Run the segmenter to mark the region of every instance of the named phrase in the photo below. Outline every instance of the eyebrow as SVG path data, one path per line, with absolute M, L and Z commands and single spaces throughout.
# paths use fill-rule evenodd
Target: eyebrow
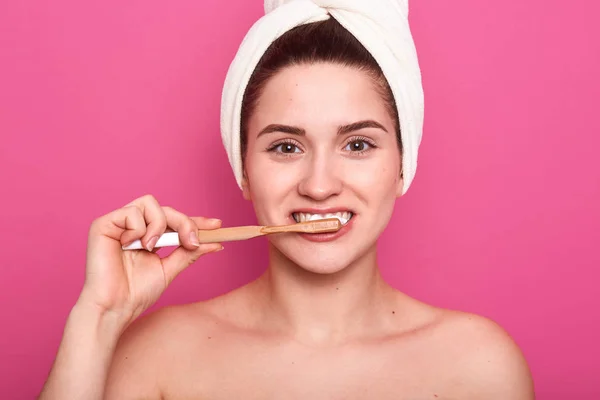
M 374 128 L 383 130 L 384 132 L 388 132 L 386 128 L 381 124 L 373 120 L 364 120 L 356 122 L 338 127 L 338 135 L 346 134 L 355 131 L 367 128 Z M 278 132 L 301 136 L 305 136 L 306 131 L 302 128 L 280 124 L 270 124 L 264 128 L 258 133 L 257 138 L 264 134 Z
M 285 125 L 279 124 L 270 124 L 264 128 L 258 133 L 257 137 L 260 137 L 261 135 L 275 132 L 286 133 L 296 135 L 303 136 L 307 133 L 304 129 L 292 126 Z
M 373 120 L 363 120 L 346 125 L 340 126 L 338 130 L 338 135 L 346 134 L 350 132 L 367 128 L 374 128 L 383 130 L 384 132 L 388 132 L 383 125 Z

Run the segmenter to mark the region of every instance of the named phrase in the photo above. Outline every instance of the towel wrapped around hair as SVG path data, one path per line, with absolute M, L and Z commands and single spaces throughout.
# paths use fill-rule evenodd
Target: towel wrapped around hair
M 398 112 L 403 150 L 402 170 L 404 182 L 403 193 L 407 191 L 416 173 L 418 150 L 422 136 L 424 109 L 424 98 L 419 63 L 408 19 L 408 0 L 264 0 L 265 15 L 253 25 L 243 40 L 227 74 L 222 94 L 221 113 L 221 133 L 223 142 L 238 185 L 241 187 L 243 175 L 242 156 L 240 146 L 240 127 L 242 102 L 247 85 L 259 61 L 270 45 L 283 34 L 297 26 L 327 19 L 333 17 L 360 42 L 378 63 L 393 93 Z

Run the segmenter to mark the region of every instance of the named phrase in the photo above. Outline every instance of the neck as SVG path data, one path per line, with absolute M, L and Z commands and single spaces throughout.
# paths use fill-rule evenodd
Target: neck
M 268 309 L 272 310 L 267 319 L 280 328 L 291 333 L 300 342 L 316 344 L 341 342 L 351 336 L 359 336 L 373 330 L 375 321 L 384 311 L 385 305 L 393 290 L 383 280 L 378 269 L 375 245 L 362 257 L 339 272 L 328 274 L 319 274 L 310 272 L 296 265 L 271 245 L 269 270 L 259 279 L 264 301 L 268 302 Z

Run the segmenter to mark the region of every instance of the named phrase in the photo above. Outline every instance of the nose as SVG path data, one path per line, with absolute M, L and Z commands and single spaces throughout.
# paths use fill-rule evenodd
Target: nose
M 322 201 L 327 199 L 332 196 L 339 195 L 343 187 L 343 182 L 339 175 L 334 156 L 326 152 L 319 152 L 319 154 L 315 153 L 308 159 L 303 179 L 299 182 L 298 189 L 299 194 L 310 198 L 316 201 Z

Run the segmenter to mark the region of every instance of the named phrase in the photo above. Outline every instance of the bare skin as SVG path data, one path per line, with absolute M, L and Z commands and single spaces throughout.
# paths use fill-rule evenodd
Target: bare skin
M 396 143 L 393 121 L 369 74 L 346 67 L 323 64 L 285 68 L 266 84 L 256 111 L 249 122 L 248 149 L 245 165 L 244 196 L 253 203 L 259 224 L 283 224 L 292 222 L 299 212 L 323 213 L 336 208 L 354 213 L 344 234 L 331 240 L 318 242 L 298 234 L 269 237 L 270 265 L 262 278 L 232 292 L 206 302 L 166 308 L 133 322 L 143 311 L 153 304 L 176 275 L 204 254 L 221 249 L 219 244 L 197 246 L 190 234 L 195 229 L 219 228 L 220 221 L 188 217 L 162 205 L 148 195 L 95 221 L 90 229 L 86 281 L 81 296 L 68 319 L 61 347 L 40 399 L 175 399 L 408 399 L 534 400 L 532 377 L 522 354 L 508 334 L 494 322 L 479 316 L 428 306 L 390 287 L 381 277 L 377 264 L 376 240 L 390 220 L 396 199 L 402 192 L 401 160 Z M 120 246 L 138 238 L 151 250 L 153 238 L 169 227 L 178 232 L 183 245 L 165 260 L 148 251 L 123 252 Z M 365 125 L 356 121 L 376 121 Z M 277 123 L 276 129 L 264 129 Z
M 276 322 L 266 313 L 257 316 L 256 309 L 268 309 L 269 276 L 265 276 L 248 286 L 206 303 L 165 309 L 145 319 L 123 338 L 122 346 L 115 355 L 107 398 L 122 399 L 278 399 L 282 397 L 296 399 L 533 399 L 533 392 L 527 367 L 519 350 L 503 330 L 491 321 L 472 315 L 433 308 L 386 287 L 381 288 L 384 299 L 369 312 L 368 324 L 347 337 L 347 332 L 334 338 L 324 338 L 317 333 L 311 339 L 292 329 Z M 343 287 L 331 296 L 345 297 Z M 148 382 L 157 382 L 155 386 L 148 387 Z

